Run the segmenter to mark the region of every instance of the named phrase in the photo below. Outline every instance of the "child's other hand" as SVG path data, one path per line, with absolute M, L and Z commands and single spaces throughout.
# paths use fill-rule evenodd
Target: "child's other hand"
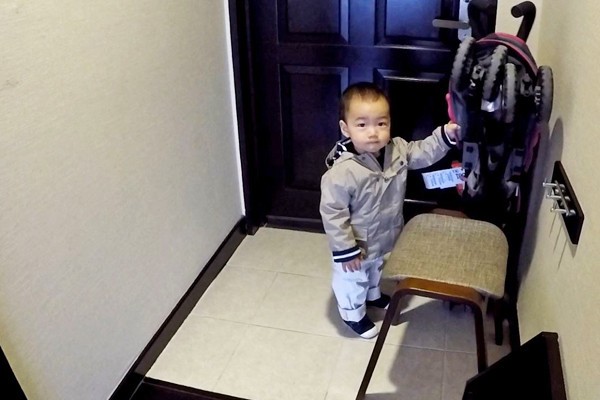
M 343 262 L 342 264 L 342 268 L 344 272 L 350 272 L 359 271 L 361 267 L 361 262 L 362 258 L 363 257 L 359 256 L 348 262 Z
M 444 131 L 448 137 L 448 138 L 454 142 L 456 142 L 460 141 L 460 126 L 455 123 L 451 122 L 450 122 L 444 126 Z

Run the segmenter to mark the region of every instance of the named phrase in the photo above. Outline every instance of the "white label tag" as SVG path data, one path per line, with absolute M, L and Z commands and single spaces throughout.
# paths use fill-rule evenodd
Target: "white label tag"
M 426 189 L 435 189 L 439 188 L 443 189 L 446 188 L 453 187 L 459 184 L 463 184 L 465 182 L 461 179 L 464 174 L 464 171 L 462 167 L 453 168 L 422 173 Z
M 501 97 L 499 94 L 493 102 L 487 101 L 482 99 L 481 104 L 481 110 L 488 112 L 493 112 L 501 108 Z

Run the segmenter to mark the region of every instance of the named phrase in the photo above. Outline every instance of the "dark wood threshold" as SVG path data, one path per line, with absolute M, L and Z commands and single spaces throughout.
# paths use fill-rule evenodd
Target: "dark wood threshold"
M 266 218 L 266 226 L 268 227 L 288 229 L 296 230 L 319 233 L 324 233 L 324 230 L 321 219 L 301 218 L 279 216 L 267 215 Z
M 173 336 L 192 310 L 200 298 L 228 261 L 246 235 L 245 229 L 246 223 L 245 218 L 241 218 L 236 224 L 196 279 L 155 334 L 133 365 L 110 398 L 110 400 L 132 400 L 136 392 L 141 387 L 147 373 Z M 171 399 L 179 399 L 179 397 L 167 397 Z M 203 397 L 210 400 L 216 397 Z M 188 397 L 181 397 L 182 400 Z
M 241 398 L 215 393 L 162 381 L 150 378 L 145 378 L 136 393 L 132 400 L 247 400 Z

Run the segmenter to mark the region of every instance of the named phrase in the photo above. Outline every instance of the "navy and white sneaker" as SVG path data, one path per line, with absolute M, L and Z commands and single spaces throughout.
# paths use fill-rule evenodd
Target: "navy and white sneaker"
M 361 337 L 366 339 L 370 339 L 374 337 L 379 333 L 378 329 L 375 325 L 370 319 L 366 314 L 359 322 L 353 321 L 348 321 L 344 320 L 345 323 L 356 333 Z
M 367 300 L 366 302 L 366 306 L 369 307 L 374 307 L 387 310 L 390 302 L 390 296 L 387 295 L 382 293 L 380 298 L 371 301 Z

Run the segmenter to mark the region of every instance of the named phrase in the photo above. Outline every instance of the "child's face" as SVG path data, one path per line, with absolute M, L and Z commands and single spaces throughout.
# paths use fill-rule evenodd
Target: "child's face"
M 345 121 L 341 119 L 339 123 L 342 132 L 345 136 L 350 138 L 355 148 L 358 153 L 377 153 L 390 141 L 390 124 L 389 105 L 385 97 L 380 97 L 376 100 L 365 100 L 358 96 L 354 96 L 351 101 L 348 109 L 345 114 Z

